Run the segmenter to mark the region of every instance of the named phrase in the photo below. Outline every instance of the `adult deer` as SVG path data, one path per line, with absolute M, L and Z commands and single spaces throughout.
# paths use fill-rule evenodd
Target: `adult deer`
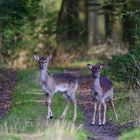
M 53 118 L 53 114 L 51 108 L 51 103 L 53 95 L 57 92 L 61 92 L 64 97 L 66 100 L 66 106 L 61 116 L 61 118 L 62 120 L 65 116 L 69 107 L 71 100 L 74 104 L 74 115 L 73 119 L 75 122 L 77 115 L 77 105 L 76 96 L 75 98 L 76 91 L 78 87 L 78 80 L 74 75 L 67 73 L 63 73 L 49 74 L 48 71 L 48 65 L 51 60 L 52 60 L 52 56 L 45 57 L 41 57 L 37 55 L 34 55 L 34 59 L 38 62 L 40 70 L 40 84 L 43 91 L 46 95 L 47 98 L 46 103 L 48 106 L 48 113 L 47 118 Z
M 113 109 L 113 111 L 115 115 L 116 119 L 118 119 L 114 106 L 113 99 L 113 89 L 112 82 L 106 77 L 101 77 L 100 75 L 101 71 L 105 65 L 101 64 L 93 66 L 94 65 L 88 64 L 87 63 L 87 67 L 91 70 L 93 78 L 92 93 L 93 98 L 94 102 L 94 110 L 92 123 L 94 126 L 95 122 L 95 119 L 97 107 L 98 104 L 99 120 L 99 125 L 105 124 L 106 120 L 106 114 L 107 106 L 106 102 L 110 101 Z M 103 121 L 101 121 L 101 108 L 103 104 L 104 109 L 103 114 Z

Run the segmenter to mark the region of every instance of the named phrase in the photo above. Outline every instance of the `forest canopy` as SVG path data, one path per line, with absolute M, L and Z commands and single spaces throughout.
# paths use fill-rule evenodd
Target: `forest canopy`
M 120 46 L 122 50 L 128 49 L 132 50 L 136 44 L 138 45 L 140 41 L 139 37 L 140 31 L 139 27 L 140 23 L 139 20 L 140 12 L 138 4 L 139 4 L 139 1 L 123 0 L 83 0 L 79 1 L 71 0 L 40 0 L 36 1 L 32 0 L 0 0 L 0 51 L 1 63 L 7 63 L 12 66 L 28 67 L 32 65 L 32 60 L 31 58 L 34 53 L 39 53 L 47 55 L 52 53 L 59 61 L 59 65 L 65 58 L 69 62 L 74 59 L 89 59 L 95 57 L 96 50 L 102 50 L 99 48 L 104 48 L 104 43 L 112 47 Z M 102 58 L 102 54 L 98 54 Z

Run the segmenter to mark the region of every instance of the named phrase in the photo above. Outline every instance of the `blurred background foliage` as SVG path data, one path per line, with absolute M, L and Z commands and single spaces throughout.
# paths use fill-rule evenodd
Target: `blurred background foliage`
M 31 67 L 34 65 L 33 60 L 33 54 L 47 55 L 51 54 L 54 56 L 55 60 L 53 65 L 58 66 L 66 66 L 72 62 L 77 61 L 91 60 L 99 59 L 103 61 L 105 60 L 116 73 L 114 75 L 117 80 L 133 81 L 132 83 L 136 81 L 135 77 L 139 78 L 140 56 L 139 58 L 140 48 L 140 11 L 139 7 L 140 2 L 137 0 L 89 0 L 88 1 L 84 0 L 79 1 L 71 0 L 40 0 L 36 1 L 32 0 L 0 0 L 0 61 L 1 65 L 7 65 L 11 67 L 22 68 Z
M 19 68 L 28 68 L 27 71 L 35 66 L 36 64 L 33 59 L 33 54 L 37 54 L 46 56 L 51 54 L 55 59 L 51 65 L 55 68 L 56 73 L 60 67 L 63 67 L 62 70 L 69 67 L 73 70 L 81 68 L 84 72 L 85 75 L 88 71 L 86 67 L 87 63 L 104 63 L 109 66 L 102 72 L 109 76 L 115 85 L 114 87 L 120 90 L 125 91 L 127 88 L 127 93 L 122 93 L 122 96 L 119 91 L 117 97 L 127 96 L 129 92 L 129 88 L 136 91 L 129 95 L 133 99 L 130 103 L 123 99 L 119 105 L 118 109 L 123 113 L 122 118 L 128 117 L 129 113 L 135 116 L 136 120 L 140 117 L 139 101 L 140 93 L 140 20 L 140 0 L 0 0 L 0 68 L 6 67 Z M 33 80 L 25 80 L 32 75 L 33 69 L 32 69 L 30 73 L 25 73 L 21 70 L 21 75 L 23 74 L 25 81 L 21 81 L 21 85 L 28 85 L 28 87 L 34 87 L 27 84 Z M 132 113 L 132 104 L 134 107 L 134 113 Z M 18 94 L 21 90 L 17 90 Z M 126 111 L 123 112 L 124 107 Z M 127 108 L 130 108 L 128 112 Z M 140 125 L 140 119 L 139 122 L 139 127 Z M 25 92 L 25 87 L 23 91 Z
M 56 33 L 56 22 L 58 11 L 60 5 L 60 1 L 56 2 L 51 0 L 46 0 L 48 1 L 42 0 L 35 1 L 31 0 L 10 0 L 6 1 L 1 1 L 0 4 L 0 12 L 1 16 L 0 21 L 0 30 L 1 36 L 0 55 L 2 59 L 0 60 L 4 63 L 6 63 L 6 61 L 9 65 L 13 65 L 16 66 L 16 64 L 25 67 L 30 65 L 32 60 L 31 58 L 33 54 L 34 53 L 38 53 L 42 52 L 47 55 L 53 53 L 55 49 L 56 45 L 56 39 L 55 41 Z

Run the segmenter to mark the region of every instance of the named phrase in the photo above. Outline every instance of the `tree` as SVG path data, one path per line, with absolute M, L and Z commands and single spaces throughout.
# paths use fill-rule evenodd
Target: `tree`
M 118 42 L 122 41 L 123 34 L 122 31 L 123 33 L 122 25 L 122 21 L 121 16 L 124 9 L 128 2 L 127 0 L 104 0 L 102 4 L 102 8 L 104 9 L 105 17 L 105 24 L 106 38 L 111 38 L 114 42 Z
M 88 9 L 88 44 L 89 46 L 96 45 L 98 42 L 98 38 L 97 40 L 98 36 L 98 14 L 99 4 L 98 0 L 89 0 L 87 1 Z
M 79 2 L 78 0 L 62 0 L 61 8 L 59 13 L 57 25 L 58 36 L 58 40 L 64 39 L 73 40 L 77 39 L 78 38 L 79 30 Z

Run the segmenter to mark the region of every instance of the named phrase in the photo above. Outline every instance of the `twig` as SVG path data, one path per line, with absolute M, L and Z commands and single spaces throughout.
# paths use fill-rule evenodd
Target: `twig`
M 133 97 L 128 96 L 124 96 L 126 97 L 115 98 L 114 101 L 127 99 L 133 99 Z
M 136 81 L 139 87 L 140 87 L 140 82 L 137 78 Z
M 138 119 L 134 119 L 136 120 L 130 120 L 126 122 L 122 123 L 122 125 L 123 125 L 134 122 L 138 121 Z
M 140 68 L 136 60 L 133 55 L 130 54 L 130 55 L 133 59 L 139 71 L 140 71 Z
M 12 81 L 1 74 L 0 73 L 0 77 L 1 77 L 9 81 L 12 86 Z

